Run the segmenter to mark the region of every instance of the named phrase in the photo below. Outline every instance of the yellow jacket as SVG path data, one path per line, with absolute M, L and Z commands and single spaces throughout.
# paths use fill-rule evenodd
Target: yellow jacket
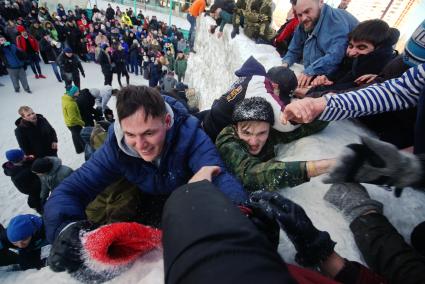
M 67 127 L 70 127 L 79 125 L 83 127 L 85 126 L 85 124 L 81 117 L 79 109 L 77 104 L 74 98 L 66 94 L 65 93 L 62 97 L 62 110 L 65 123 Z

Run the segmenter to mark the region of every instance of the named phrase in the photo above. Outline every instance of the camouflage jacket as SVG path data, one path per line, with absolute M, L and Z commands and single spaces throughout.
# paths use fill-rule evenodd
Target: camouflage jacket
M 285 162 L 275 160 L 275 145 L 282 143 L 288 143 L 298 139 L 319 132 L 329 124 L 318 121 L 304 125 L 291 132 L 281 132 L 271 129 L 269 137 L 261 152 L 255 156 L 249 153 L 246 143 L 239 139 L 233 125 L 223 129 L 217 138 L 216 145 L 222 157 L 228 168 L 235 176 L 239 178 L 247 191 L 266 190 L 271 191 L 287 187 L 292 187 L 300 184 L 309 181 L 305 161 Z

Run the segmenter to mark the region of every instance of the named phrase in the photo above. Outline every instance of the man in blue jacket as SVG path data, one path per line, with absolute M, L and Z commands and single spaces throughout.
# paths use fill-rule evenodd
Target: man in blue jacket
M 224 165 L 214 144 L 199 126 L 199 122 L 195 117 L 191 116 L 181 103 L 167 96 L 162 97 L 156 89 L 144 86 L 129 86 L 122 89 L 117 95 L 117 108 L 118 120 L 109 129 L 108 136 L 103 146 L 94 153 L 88 161 L 66 179 L 55 189 L 45 205 L 44 216 L 47 240 L 52 243 L 65 226 L 72 222 L 86 219 L 84 211 L 87 205 L 101 192 L 108 186 L 123 176 L 130 182 L 138 186 L 143 193 L 154 196 L 167 196 L 178 187 L 187 183 L 192 176 L 199 171 L 213 171 L 216 175 L 213 181 L 227 197 L 236 204 L 246 201 L 246 194 L 239 182 L 224 169 Z
M 24 68 L 23 57 L 25 56 L 15 45 L 8 42 L 4 36 L 0 34 L 0 60 L 3 61 L 6 66 L 9 75 L 12 81 L 16 93 L 18 93 L 20 89 L 19 81 L 20 81 L 24 89 L 27 93 L 31 93 L 27 80 L 26 73 Z
M 321 75 L 328 75 L 337 69 L 344 56 L 348 43 L 348 33 L 353 30 L 358 23 L 357 19 L 345 10 L 335 9 L 323 3 L 323 0 L 295 0 L 294 9 L 300 22 L 299 26 L 296 29 L 286 54 L 282 59 L 283 65 L 289 67 L 295 62 L 303 61 L 304 71 L 298 76 L 298 87 L 305 87 L 309 85 L 314 76 Z

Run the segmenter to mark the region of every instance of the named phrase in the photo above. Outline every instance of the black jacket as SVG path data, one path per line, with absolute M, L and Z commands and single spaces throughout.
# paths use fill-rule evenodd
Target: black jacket
M 98 56 L 98 62 L 101 66 L 102 72 L 112 72 L 112 66 L 110 61 L 109 60 L 108 56 L 104 50 L 101 50 Z
M 37 114 L 37 124 L 35 125 L 20 118 L 16 120 L 15 124 L 17 127 L 15 130 L 15 135 L 19 144 L 20 148 L 24 151 L 26 155 L 33 155 L 37 158 L 48 156 L 57 156 L 57 150 L 51 148 L 52 143 L 58 141 L 57 136 L 55 131 L 48 121 L 41 114 Z
M 94 126 L 94 122 L 93 120 L 97 118 L 97 114 L 95 109 L 94 108 L 95 102 L 95 98 L 89 93 L 88 89 L 85 89 L 81 90 L 80 94 L 76 99 L 77 104 L 79 109 L 82 120 L 85 122 L 85 126 Z
M 39 43 L 40 45 L 40 49 L 45 55 L 48 61 L 52 61 L 55 62 L 57 58 L 58 54 L 56 51 L 56 50 L 46 39 L 42 38 Z
M 115 63 L 116 72 L 125 72 L 126 70 L 126 55 L 124 51 L 125 50 L 116 50 L 112 55 L 112 62 Z
M 79 74 L 78 71 L 79 69 L 82 74 L 84 74 L 84 70 L 81 63 L 80 59 L 74 54 L 70 57 L 66 56 L 64 52 L 63 52 L 58 56 L 57 60 L 57 64 L 59 65 L 61 72 L 62 73 L 67 72 L 65 73 L 70 73 Z
M 115 12 L 113 8 L 109 7 L 106 10 L 106 17 L 108 20 L 112 20 L 114 18 L 115 14 Z

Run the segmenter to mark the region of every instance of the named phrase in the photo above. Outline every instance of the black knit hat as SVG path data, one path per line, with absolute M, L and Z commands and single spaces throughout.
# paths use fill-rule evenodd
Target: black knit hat
M 262 121 L 270 123 L 272 126 L 274 123 L 274 116 L 273 109 L 270 103 L 263 98 L 259 97 L 250 97 L 252 98 L 247 98 L 238 103 L 235 108 L 233 112 L 232 119 L 233 123 L 244 121 Z
M 47 173 L 52 169 L 53 165 L 52 161 L 49 158 L 45 157 L 43 158 L 39 158 L 34 161 L 32 165 L 31 170 L 32 172 L 40 174 L 44 174 Z
M 284 103 L 286 105 L 290 103 L 291 95 L 293 91 L 297 87 L 298 83 L 297 78 L 294 72 L 290 69 L 286 67 L 282 66 L 276 66 L 268 70 L 266 77 L 274 83 L 278 84 L 280 92 L 279 95 L 280 98 Z

